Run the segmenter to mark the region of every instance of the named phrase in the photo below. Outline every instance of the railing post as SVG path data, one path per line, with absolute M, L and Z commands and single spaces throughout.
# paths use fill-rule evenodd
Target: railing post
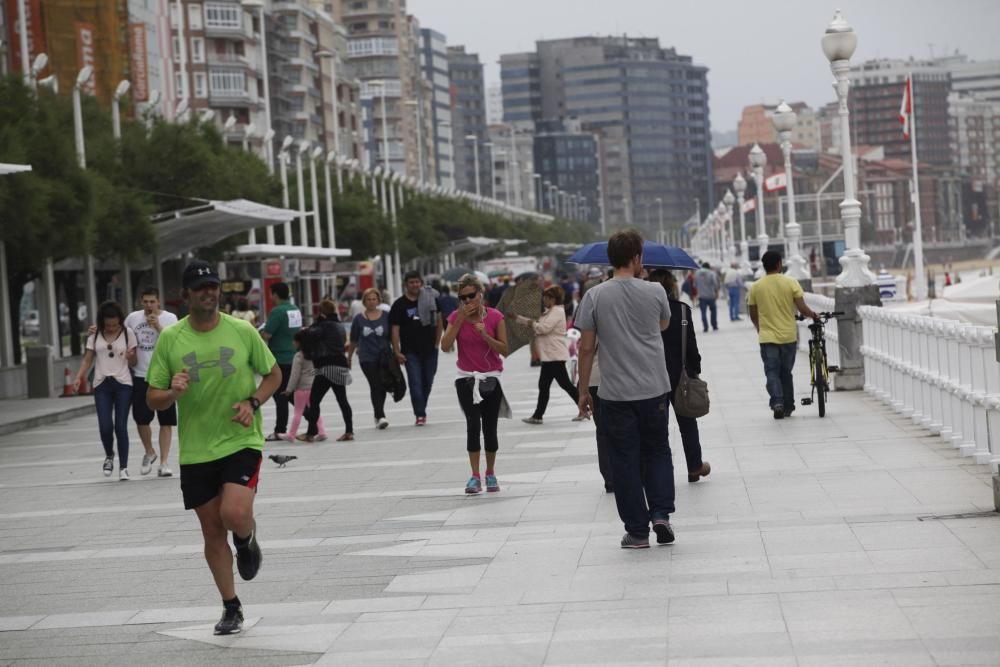
M 991 460 L 989 443 L 988 420 L 986 400 L 987 393 L 986 374 L 988 354 L 993 351 L 992 338 L 993 331 L 991 327 L 972 326 L 971 349 L 973 372 L 973 390 L 970 398 L 972 403 L 974 415 L 974 428 L 976 448 L 974 455 L 977 464 L 988 464 Z
M 901 323 L 904 331 L 904 356 L 903 361 L 908 380 L 907 385 L 907 410 L 904 414 L 916 423 L 922 416 L 920 409 L 920 402 L 921 396 L 919 382 L 917 375 L 918 368 L 915 362 L 916 352 L 916 336 L 913 330 L 914 326 L 913 316 L 903 316 Z
M 970 456 L 974 454 L 976 448 L 975 441 L 975 424 L 972 400 L 973 365 L 971 339 L 973 326 L 962 323 L 958 333 L 961 370 L 961 385 L 958 392 L 962 408 L 962 430 L 959 448 L 963 456 Z
M 939 394 L 941 406 L 941 430 L 939 434 L 943 439 L 950 442 L 954 426 L 954 417 L 952 413 L 952 396 L 951 392 L 955 371 L 951 365 L 948 345 L 953 327 L 947 321 L 937 321 L 937 343 L 938 361 L 940 365 L 940 371 Z
M 892 374 L 892 393 L 891 404 L 897 413 L 903 414 L 905 409 L 905 395 L 906 379 L 903 369 L 903 334 L 900 315 L 890 313 L 886 315 L 887 323 L 890 328 L 892 358 L 891 362 Z
M 962 431 L 963 427 L 962 400 L 961 396 L 962 386 L 961 341 L 961 330 L 963 325 L 953 321 L 949 326 L 949 337 L 952 343 L 948 347 L 949 365 L 951 372 L 951 385 L 949 389 L 951 396 L 950 400 L 952 420 L 952 431 L 950 440 L 953 447 L 959 448 L 963 440 Z

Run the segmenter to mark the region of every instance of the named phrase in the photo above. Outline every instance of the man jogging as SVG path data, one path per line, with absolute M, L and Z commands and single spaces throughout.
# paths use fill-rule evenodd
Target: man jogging
M 274 397 L 276 420 L 274 430 L 265 439 L 270 442 L 282 441 L 287 428 L 290 401 L 286 395 L 287 383 L 291 373 L 292 362 L 297 351 L 294 345 L 294 335 L 302 328 L 303 322 L 302 314 L 298 307 L 290 302 L 290 289 L 286 283 L 276 283 L 270 286 L 271 299 L 274 305 L 260 334 L 267 343 L 282 372 L 280 387 Z
M 394 302 L 390 310 L 391 342 L 394 353 L 399 364 L 405 366 L 416 426 L 424 426 L 427 420 L 426 408 L 436 374 L 438 361 L 438 349 L 443 331 L 443 319 L 439 311 L 437 291 L 425 286 L 421 273 L 411 270 L 404 275 L 405 293 Z
M 782 274 L 782 260 L 779 252 L 767 251 L 760 260 L 767 274 L 752 285 L 748 297 L 750 318 L 758 332 L 761 355 L 764 366 L 770 407 L 774 419 L 782 419 L 791 414 L 795 407 L 792 371 L 797 351 L 797 329 L 795 319 L 795 310 L 809 318 L 818 319 L 818 315 L 805 304 L 803 291 L 798 281 Z
M 220 279 L 214 268 L 204 261 L 192 261 L 184 270 L 182 284 L 190 315 L 161 333 L 147 372 L 149 408 L 163 410 L 180 403 L 179 435 L 181 488 L 186 509 L 194 509 L 200 522 L 205 544 L 204 554 L 223 601 L 224 611 L 214 633 L 224 635 L 241 631 L 243 622 L 243 611 L 235 590 L 228 531 L 233 533 L 239 573 L 244 580 L 254 579 L 262 562 L 253 511 L 264 441 L 259 406 L 273 395 L 283 380 L 280 368 L 257 331 L 247 322 L 219 312 Z M 263 376 L 259 387 L 254 377 Z
M 146 398 L 147 390 L 146 378 L 153 351 L 161 332 L 178 321 L 174 314 L 161 310 L 159 291 L 154 287 L 146 287 L 141 294 L 142 309 L 130 313 L 125 320 L 125 326 L 133 330 L 137 339 L 137 362 L 133 369 L 133 399 L 132 412 L 139 436 L 145 450 L 140 471 L 143 476 L 149 474 L 158 457 L 152 445 L 152 422 L 155 412 L 149 408 Z M 167 463 L 171 444 L 173 427 L 177 425 L 177 415 L 176 406 L 172 405 L 165 410 L 155 413 L 159 426 L 158 440 L 160 465 L 156 474 L 160 477 L 169 477 L 173 474 Z
M 675 541 L 668 517 L 674 510 L 673 468 L 668 440 L 668 394 L 670 387 L 661 332 L 668 327 L 671 313 L 666 294 L 661 285 L 641 280 L 643 239 L 637 231 L 616 232 L 608 241 L 608 258 L 614 269 L 614 278 L 589 289 L 580 303 L 574 325 L 582 331 L 579 355 L 579 387 L 589 387 L 597 339 L 601 380 L 597 393 L 600 400 L 600 424 L 610 441 L 614 491 L 618 511 L 627 531 L 621 541 L 621 548 L 649 548 L 650 521 L 659 543 L 666 544 Z M 593 401 L 588 391 L 579 391 L 580 416 L 593 413 Z

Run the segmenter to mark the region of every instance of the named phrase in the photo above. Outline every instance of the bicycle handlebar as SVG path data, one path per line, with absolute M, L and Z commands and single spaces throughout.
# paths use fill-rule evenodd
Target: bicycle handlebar
M 825 322 L 840 316 L 844 315 L 844 311 L 837 311 L 833 312 L 823 312 L 817 313 L 819 319 Z M 807 319 L 806 317 L 798 313 L 795 318 L 799 321 L 803 321 Z

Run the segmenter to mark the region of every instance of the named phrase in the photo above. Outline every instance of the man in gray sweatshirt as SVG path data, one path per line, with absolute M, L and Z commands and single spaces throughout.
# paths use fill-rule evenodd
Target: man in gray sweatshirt
M 711 268 L 708 262 L 704 262 L 701 269 L 695 273 L 695 281 L 704 330 L 707 333 L 709 326 L 709 321 L 706 311 L 711 310 L 711 325 L 714 330 L 718 330 L 717 315 L 717 300 L 719 289 L 719 282 L 717 274 Z

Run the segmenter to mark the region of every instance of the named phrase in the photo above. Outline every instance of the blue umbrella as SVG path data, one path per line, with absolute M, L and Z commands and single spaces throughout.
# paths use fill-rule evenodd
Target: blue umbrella
M 677 269 L 689 269 L 696 270 L 700 266 L 683 249 L 649 241 L 644 241 L 643 250 L 643 262 L 644 266 L 660 268 Z M 601 241 L 583 246 L 566 261 L 569 263 L 606 265 L 610 263 L 607 252 L 607 241 Z

